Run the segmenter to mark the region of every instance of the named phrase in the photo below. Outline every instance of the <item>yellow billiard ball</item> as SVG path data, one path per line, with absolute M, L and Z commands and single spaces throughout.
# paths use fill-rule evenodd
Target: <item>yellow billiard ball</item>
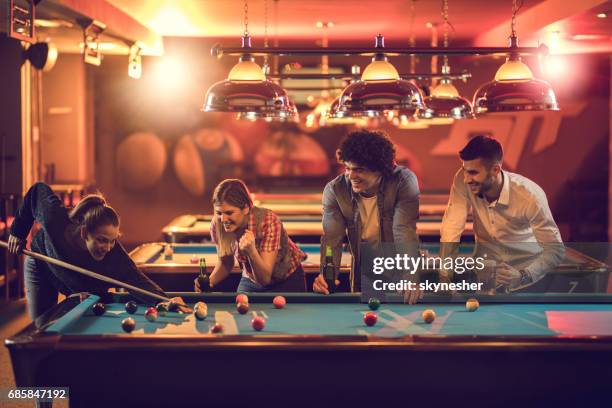
M 472 312 L 476 311 L 479 307 L 479 303 L 477 299 L 473 298 L 471 298 L 466 301 L 466 309 L 468 312 Z
M 434 311 L 430 309 L 426 309 L 428 310 L 423 311 L 422 316 L 423 321 L 428 324 L 432 323 L 435 319 L 436 316 Z

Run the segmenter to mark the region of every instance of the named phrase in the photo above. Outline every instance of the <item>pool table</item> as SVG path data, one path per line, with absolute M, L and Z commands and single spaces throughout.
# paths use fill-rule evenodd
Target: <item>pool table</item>
M 267 208 L 279 215 L 322 215 L 322 193 L 307 193 L 301 194 L 283 193 L 252 193 L 251 198 L 256 206 Z M 440 220 L 444 214 L 448 201 L 448 195 L 444 194 L 420 194 L 420 215 L 436 217 Z
M 609 295 L 572 296 L 573 303 L 559 303 L 560 297 L 537 296 L 537 303 L 490 303 L 482 296 L 480 309 L 472 313 L 465 311 L 464 298 L 455 298 L 443 304 L 432 298 L 419 305 L 383 304 L 378 311 L 378 324 L 366 328 L 362 316 L 369 310 L 357 295 L 339 294 L 328 296 L 312 294 L 286 295 L 288 305 L 280 311 L 271 304 L 272 295 L 250 295 L 250 312 L 242 316 L 235 311 L 234 294 L 182 294 L 187 302 L 205 301 L 208 305 L 208 319 L 199 322 L 190 314 L 171 313 L 151 323 L 143 318 L 144 305 L 135 313 L 136 327 L 130 335 L 121 331 L 120 321 L 127 316 L 123 306 L 130 295 L 110 294 L 104 298 L 108 311 L 96 317 L 90 308 L 101 298 L 90 294 L 72 295 L 15 336 L 7 339 L 17 386 L 69 386 L 72 407 L 115 406 L 263 406 L 389 406 L 400 398 L 415 403 L 455 405 L 464 400 L 472 406 L 500 406 L 494 402 L 523 406 L 562 406 L 575 403 L 585 407 L 608 399 L 612 374 L 612 304 Z M 249 324 L 254 315 L 266 318 L 266 328 L 258 333 Z M 438 318 L 431 324 L 425 324 L 420 317 L 425 308 L 434 309 Z M 223 334 L 209 333 L 215 321 L 224 325 Z
M 191 214 L 178 216 L 169 222 L 162 230 L 162 234 L 167 242 L 174 242 L 178 243 L 191 242 L 199 242 L 210 240 L 210 225 L 213 215 Z M 287 234 L 296 242 L 311 243 L 318 243 L 323 233 L 322 219 L 322 215 L 279 215 Z M 417 231 L 422 240 L 433 241 L 439 241 L 440 237 L 441 219 L 436 217 L 421 216 L 417 224 Z M 463 235 L 469 237 L 473 236 L 473 224 L 469 221 Z
M 172 244 L 158 242 L 141 245 L 129 253 L 138 268 L 167 290 L 176 291 L 190 291 L 193 287 L 193 281 L 199 271 L 199 266 L 190 262 L 193 256 L 206 258 L 207 270 L 211 272 L 218 259 L 214 245 L 209 243 L 197 244 Z M 606 264 L 573 248 L 566 246 L 565 260 L 553 271 L 547 274 L 545 278 L 528 288 L 527 291 L 541 293 L 545 292 L 564 293 L 578 292 L 582 293 L 605 292 L 609 276 L 609 269 Z M 307 279 L 307 288 L 311 288 L 313 280 L 320 271 L 320 246 L 316 244 L 299 244 L 300 248 L 309 256 L 303 264 Z M 345 248 L 339 268 L 342 284 L 339 290 L 348 290 L 349 286 L 346 277 L 350 269 L 351 261 L 351 254 Z M 235 264 L 233 277 L 225 282 L 220 290 L 225 291 L 232 291 L 236 289 L 241 272 Z M 420 245 L 421 250 L 431 255 L 439 255 L 440 243 L 425 242 Z M 471 254 L 474 249 L 474 243 L 463 243 L 458 250 L 465 255 Z M 173 260 L 164 260 L 163 249 L 168 245 L 172 245 L 174 251 Z

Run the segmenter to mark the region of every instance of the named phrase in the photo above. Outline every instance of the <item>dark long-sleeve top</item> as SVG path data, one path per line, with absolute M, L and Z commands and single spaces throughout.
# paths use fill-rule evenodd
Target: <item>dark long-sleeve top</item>
M 117 242 L 110 252 L 100 261 L 93 259 L 89 252 L 67 239 L 66 231 L 72 222 L 69 218 L 68 211 L 53 192 L 49 186 L 43 183 L 36 183 L 28 191 L 11 227 L 11 234 L 24 240 L 31 230 L 34 220 L 38 222 L 42 227 L 32 240 L 31 245 L 32 251 L 63 261 L 152 292 L 160 295 L 166 296 L 160 287 L 152 281 L 138 269 L 121 244 Z M 88 292 L 103 296 L 112 285 L 103 281 L 52 264 L 48 264 L 49 269 L 57 279 L 53 280 L 59 284 L 58 290 L 66 295 L 81 292 Z M 154 303 L 154 298 L 134 293 L 134 296 L 146 303 Z

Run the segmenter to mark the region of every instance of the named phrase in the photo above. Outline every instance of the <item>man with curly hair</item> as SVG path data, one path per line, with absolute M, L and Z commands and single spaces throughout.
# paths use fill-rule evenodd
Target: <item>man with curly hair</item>
M 343 240 L 346 234 L 353 260 L 350 276 L 350 291 L 360 291 L 360 273 L 356 273 L 360 264 L 360 248 L 365 243 L 374 246 L 381 243 L 409 244 L 415 248 L 418 241 L 416 226 L 419 213 L 419 190 L 417 178 L 412 171 L 395 163 L 395 148 L 392 142 L 383 132 L 360 130 L 351 133 L 345 138 L 337 152 L 337 159 L 344 164 L 345 172 L 328 183 L 323 192 L 323 235 L 321 243 L 321 265 L 324 265 L 325 250 L 327 246 L 331 246 L 335 266 L 339 265 Z M 322 274 L 315 279 L 313 290 L 318 293 L 329 294 L 329 288 Z M 415 299 L 409 299 L 411 304 Z

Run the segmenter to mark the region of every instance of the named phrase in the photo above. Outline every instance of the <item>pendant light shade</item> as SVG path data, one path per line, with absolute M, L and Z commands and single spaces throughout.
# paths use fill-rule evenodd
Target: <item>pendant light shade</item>
M 349 84 L 341 93 L 338 106 L 330 112 L 330 116 L 334 118 L 359 117 L 376 117 L 386 115 L 386 111 L 415 110 L 423 107 L 423 97 L 418 87 L 409 81 L 402 80 L 394 66 L 388 62 L 384 52 L 384 37 L 379 34 L 376 38 L 375 47 L 380 51 L 374 57 L 371 63 L 365 69 L 360 80 Z
M 559 107 L 555 94 L 550 84 L 546 81 L 535 79 L 529 67 L 521 61 L 520 56 L 515 52 L 511 52 L 505 63 L 497 71 L 494 80 L 484 84 L 475 92 L 473 103 L 475 114 L 501 112 L 534 111 L 558 111 Z M 510 38 L 512 48 L 518 48 L 518 38 L 513 34 Z
M 286 91 L 279 85 L 266 79 L 265 73 L 248 52 L 251 47 L 250 37 L 246 34 L 242 37 L 245 53 L 240 58 L 239 63 L 234 66 L 230 72 L 227 80 L 215 83 L 207 91 L 203 108 L 203 112 L 232 112 L 241 113 L 240 118 L 252 120 L 263 119 L 271 121 L 277 120 L 281 121 L 290 120 L 297 117 L 297 111 L 295 107 L 290 101 Z

